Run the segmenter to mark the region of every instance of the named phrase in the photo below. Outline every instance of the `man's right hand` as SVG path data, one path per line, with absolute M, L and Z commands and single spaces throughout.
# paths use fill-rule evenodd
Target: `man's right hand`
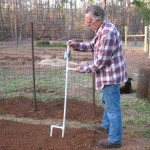
M 79 66 L 75 68 L 75 72 L 80 73 L 80 66 Z
M 68 40 L 67 42 L 67 46 L 68 45 L 73 48 L 76 48 L 76 42 L 72 40 Z

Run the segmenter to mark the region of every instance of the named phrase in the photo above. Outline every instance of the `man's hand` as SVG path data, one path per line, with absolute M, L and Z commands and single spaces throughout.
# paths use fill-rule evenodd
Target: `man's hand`
M 79 66 L 75 68 L 75 72 L 78 72 L 79 74 L 80 70 L 80 66 Z
M 73 48 L 76 48 L 76 42 L 72 40 L 68 40 L 70 41 L 67 41 L 67 45 L 68 45 Z

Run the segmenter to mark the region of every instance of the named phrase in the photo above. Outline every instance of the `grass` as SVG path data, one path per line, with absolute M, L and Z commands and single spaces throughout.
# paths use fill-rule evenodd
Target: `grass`
M 49 76 L 47 76 L 44 72 L 39 74 L 37 71 L 36 78 L 36 85 L 37 95 L 37 99 L 41 99 L 45 101 L 52 99 L 53 99 L 56 97 L 58 98 L 62 90 L 63 92 L 64 90 L 64 79 L 60 77 L 63 74 L 59 74 L 61 73 L 55 71 L 55 74 L 48 72 Z M 0 88 L 0 92 L 3 93 L 4 93 L 9 96 L 9 92 L 13 98 L 16 94 L 17 97 L 18 95 L 32 97 L 33 93 L 33 79 L 32 74 L 25 73 L 23 76 L 25 77 L 23 77 L 18 75 L 12 76 L 11 77 L 11 73 L 9 72 L 10 76 L 3 76 L 0 80 L 2 86 Z M 30 92 L 24 92 L 28 90 Z M 47 89 L 48 89 L 48 91 L 44 91 Z M 62 79 L 58 81 L 58 79 Z M 66 72 L 62 73 L 65 74 L 65 73 Z M 11 70 L 7 70 L 9 71 Z M 62 97 L 61 95 L 60 97 Z
M 63 47 L 66 48 L 68 46 L 66 44 L 59 42 L 61 43 L 56 42 L 58 43 L 44 43 L 38 42 L 34 45 L 37 47 L 57 47 L 55 48 L 59 47 Z
M 35 73 L 36 95 L 37 100 L 41 100 L 46 102 L 49 101 L 57 99 L 62 99 L 64 98 L 65 88 L 65 68 L 64 70 L 58 69 L 51 69 L 53 68 L 45 70 L 40 69 L 36 69 Z M 8 97 L 23 96 L 31 98 L 33 98 L 33 77 L 31 71 L 25 70 L 23 70 L 23 73 L 18 71 L 16 74 L 12 75 L 14 70 L 10 69 L 3 69 L 5 70 L 0 70 L 0 72 L 3 72 L 4 76 L 3 75 L 0 79 L 0 92 L 3 96 L 1 97 Z M 72 98 L 85 99 L 86 92 L 89 90 L 89 85 L 87 85 L 88 82 L 90 77 L 87 75 L 83 75 L 85 76 L 79 74 L 75 77 L 74 75 L 70 73 L 68 83 L 68 97 Z M 74 95 L 74 91 L 71 91 L 70 86 L 74 87 L 75 85 L 76 84 L 77 84 L 81 87 L 85 85 L 86 85 L 86 87 L 87 91 L 82 92 L 80 91 Z M 81 94 L 85 93 L 84 94 L 84 95 Z
M 150 113 L 150 103 L 148 103 L 146 99 L 139 99 L 139 101 L 137 101 L 134 103 L 132 107 L 134 107 L 137 112 L 140 112 L 143 113 L 141 112 L 146 113 Z
M 12 68 L 6 67 L 2 68 L 0 68 L 0 74 L 3 74 L 7 71 L 11 69 Z
M 143 130 L 139 131 L 140 134 L 147 138 L 150 138 L 150 129 L 145 129 L 147 130 Z
M 122 98 L 123 117 L 123 126 L 127 126 L 131 133 L 138 133 L 145 137 L 150 137 L 150 132 L 149 128 L 150 124 L 150 104 L 146 99 L 142 99 L 136 98 L 136 94 L 132 94 L 128 95 L 123 95 Z M 132 129 L 131 127 L 132 125 Z
M 127 125 L 134 125 L 135 124 L 134 120 L 123 120 L 123 124 L 126 126 Z

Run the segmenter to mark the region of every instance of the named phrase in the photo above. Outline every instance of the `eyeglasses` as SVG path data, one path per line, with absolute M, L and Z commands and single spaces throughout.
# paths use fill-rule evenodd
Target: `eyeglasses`
M 100 20 L 85 20 L 85 24 L 87 25 L 91 25 Z
M 91 25 L 96 22 L 92 20 L 85 20 L 85 24 L 87 25 Z

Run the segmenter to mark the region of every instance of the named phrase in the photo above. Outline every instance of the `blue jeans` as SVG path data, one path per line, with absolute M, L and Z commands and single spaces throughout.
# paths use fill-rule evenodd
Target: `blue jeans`
M 103 116 L 102 127 L 106 129 L 109 129 L 109 135 L 108 139 L 111 143 L 115 143 L 118 144 L 122 143 L 122 114 L 120 106 L 120 85 L 115 84 L 113 85 L 107 85 L 103 88 L 102 93 L 102 100 L 105 105 L 104 108 L 104 112 Z

